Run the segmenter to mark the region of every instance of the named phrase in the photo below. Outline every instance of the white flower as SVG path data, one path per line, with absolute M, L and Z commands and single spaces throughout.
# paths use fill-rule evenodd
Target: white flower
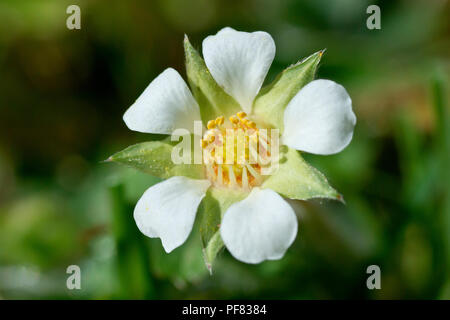
M 230 205 L 223 216 L 220 228 L 220 235 L 229 252 L 238 260 L 248 263 L 259 263 L 265 260 L 280 259 L 296 237 L 298 227 L 296 215 L 290 205 L 276 192 L 260 182 L 255 182 L 258 174 L 253 167 L 240 167 L 237 178 L 233 168 L 227 173 L 221 170 L 228 170 L 219 166 L 203 179 L 194 179 L 178 176 L 172 177 L 149 188 L 138 202 L 133 213 L 139 230 L 149 237 L 160 237 L 166 252 L 171 251 L 185 242 L 191 232 L 198 207 L 209 188 L 219 187 L 223 189 L 235 187 L 240 182 L 248 187 L 245 198 Z M 329 80 L 313 80 L 296 93 L 285 108 L 281 142 L 291 149 L 322 155 L 338 153 L 351 142 L 356 119 L 352 109 L 351 100 L 344 87 Z M 203 55 L 207 68 L 218 85 L 239 104 L 243 112 L 229 121 L 242 121 L 250 126 L 255 124 L 245 118 L 246 114 L 258 124 L 258 116 L 254 114 L 253 106 L 275 54 L 275 45 L 271 36 L 265 32 L 248 33 L 225 28 L 215 35 L 207 37 L 203 42 Z M 202 120 L 200 108 L 183 79 L 175 69 L 168 68 L 154 79 L 137 100 L 125 113 L 124 120 L 130 130 L 149 133 L 170 134 L 177 128 L 192 130 L 194 120 Z M 214 129 L 225 121 L 220 117 L 208 124 L 208 129 Z M 232 114 L 223 114 L 226 118 Z

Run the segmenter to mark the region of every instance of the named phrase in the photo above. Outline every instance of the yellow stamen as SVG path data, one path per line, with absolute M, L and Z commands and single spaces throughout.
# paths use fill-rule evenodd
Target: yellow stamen
M 230 123 L 224 125 L 226 117 L 220 116 L 207 122 L 208 129 L 201 140 L 202 147 L 206 152 L 202 155 L 210 161 L 206 166 L 206 173 L 209 180 L 216 186 L 238 188 L 249 190 L 253 187 L 261 185 L 264 180 L 261 172 L 262 166 L 259 160 L 260 155 L 258 150 L 258 146 L 261 142 L 259 139 L 260 135 L 256 123 L 246 118 L 247 114 L 243 110 L 228 118 Z M 268 136 L 262 134 L 261 133 L 261 137 L 265 143 Z M 264 144 L 266 150 L 269 144 Z M 229 137 L 228 130 L 232 130 Z
M 219 185 L 222 185 L 223 183 L 223 178 L 222 165 L 218 165 L 217 180 Z
M 229 119 L 232 124 L 237 124 L 239 121 L 239 119 L 234 116 L 231 116 Z
M 245 112 L 241 111 L 242 112 L 238 112 L 237 115 L 240 119 L 241 117 L 241 119 L 246 117 L 247 115 Z
M 250 165 L 246 165 L 246 166 L 249 171 L 249 172 L 256 180 L 260 182 L 262 178 L 260 174 L 251 166 Z
M 212 129 L 216 127 L 216 122 L 214 120 L 210 120 L 209 122 L 208 120 L 207 127 L 208 129 Z
M 242 180 L 242 186 L 244 189 L 248 189 L 249 188 L 248 181 L 247 171 L 246 167 L 243 167 Z
M 215 122 L 217 126 L 218 125 L 222 125 L 224 122 L 224 116 L 223 116 L 216 118 Z
M 246 125 L 253 129 L 256 129 L 256 123 L 255 123 L 252 121 L 247 121 Z
M 206 166 L 207 170 L 207 174 L 209 178 L 215 180 L 215 175 L 214 170 L 210 164 L 209 164 L 207 165 Z
M 233 167 L 234 166 L 230 165 L 228 166 L 228 170 L 230 185 L 234 187 L 235 186 L 237 185 L 236 177 L 234 172 Z

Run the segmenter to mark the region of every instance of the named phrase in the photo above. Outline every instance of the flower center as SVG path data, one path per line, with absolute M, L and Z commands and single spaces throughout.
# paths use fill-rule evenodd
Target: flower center
M 270 156 L 269 149 L 269 142 L 266 129 L 259 129 L 253 121 L 248 120 L 245 112 L 240 112 L 230 117 L 227 122 L 223 116 L 222 116 L 208 122 L 206 131 L 201 142 L 203 154 L 203 161 L 205 165 L 207 178 L 216 186 L 239 188 L 248 190 L 255 186 L 261 185 L 264 179 L 261 172 L 263 167 L 267 164 L 267 160 Z

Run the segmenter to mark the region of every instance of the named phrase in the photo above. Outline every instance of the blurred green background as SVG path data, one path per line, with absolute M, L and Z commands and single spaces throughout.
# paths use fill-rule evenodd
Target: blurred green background
M 444 0 L 403 1 L 325 0 L 286 1 L 252 0 L 165 0 L 155 1 L 1 0 L 0 10 L 0 298 L 115 299 L 169 299 L 238 298 L 311 299 L 334 298 L 390 299 L 409 298 L 450 299 L 450 146 L 449 105 L 450 43 L 449 2 Z M 322 171 L 344 196 L 347 204 L 322 201 L 304 203 L 297 239 L 282 260 L 248 266 L 235 260 L 224 250 L 217 259 L 213 276 L 209 275 L 202 261 L 199 234 L 193 232 L 187 243 L 167 256 L 158 239 L 149 239 L 139 233 L 132 216 L 134 204 L 147 187 L 157 182 L 156 178 L 100 161 L 133 143 L 148 140 L 149 136 L 128 131 L 121 116 L 154 77 L 171 65 L 185 77 L 182 39 L 185 32 L 198 49 L 204 36 L 215 33 L 225 25 L 247 31 L 265 30 L 272 35 L 277 45 L 277 52 L 267 82 L 287 66 L 316 51 L 327 47 L 318 75 L 343 84 L 352 98 L 358 121 L 352 144 L 340 154 L 326 157 L 307 155 L 307 160 Z M 80 265 L 82 275 L 81 290 L 66 289 L 66 267 L 72 264 Z M 381 30 L 368 30 L 366 9 L 371 3 L 381 6 Z M 366 269 L 371 263 L 381 267 L 381 290 L 368 290 Z M 72 3 L 81 7 L 81 30 L 68 30 L 66 9 Z

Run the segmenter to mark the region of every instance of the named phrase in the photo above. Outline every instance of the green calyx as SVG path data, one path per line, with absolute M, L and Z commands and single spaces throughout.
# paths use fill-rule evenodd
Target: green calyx
M 253 113 L 271 127 L 280 129 L 281 133 L 283 130 L 283 117 L 285 108 L 294 96 L 299 92 L 301 88 L 314 79 L 321 58 L 325 50 L 321 50 L 291 66 L 282 71 L 275 79 L 272 83 L 261 89 L 255 100 L 253 107 Z
M 175 164 L 172 160 L 172 152 L 179 152 L 179 150 L 174 150 L 176 143 L 165 140 L 163 141 L 150 141 L 137 144 L 130 146 L 123 150 L 116 153 L 107 159 L 107 162 L 114 162 L 131 167 L 151 175 L 162 179 L 166 179 L 175 176 L 183 176 L 195 179 L 204 179 L 204 172 L 202 164 Z M 193 156 L 191 153 L 191 159 L 193 163 Z
M 200 107 L 200 111 L 203 122 L 205 123 L 209 120 L 222 116 L 226 117 L 241 111 L 239 104 L 218 85 L 207 68 L 203 59 L 190 43 L 188 37 L 185 35 L 184 44 L 187 78 L 192 92 Z

